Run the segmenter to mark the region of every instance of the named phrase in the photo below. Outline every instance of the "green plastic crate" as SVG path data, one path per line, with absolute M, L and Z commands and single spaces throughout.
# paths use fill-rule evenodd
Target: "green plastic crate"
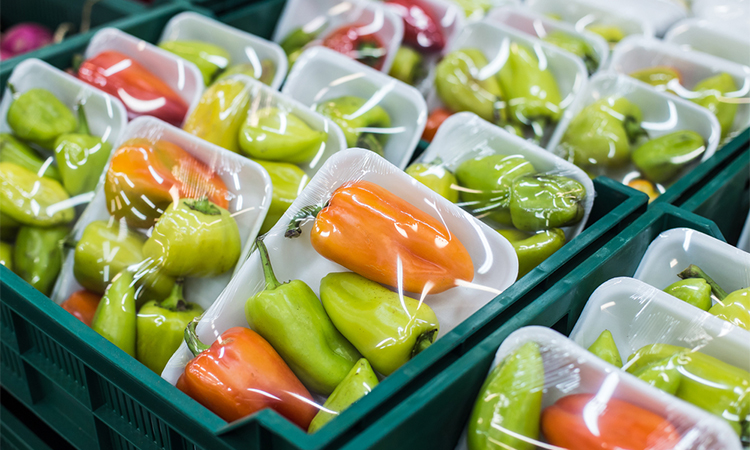
M 243 7 L 265 1 L 263 0 L 180 0 L 183 1 L 187 1 L 196 6 L 208 9 L 218 15 L 225 14 Z
M 276 25 L 279 20 L 287 0 L 263 0 L 238 9 L 230 12 L 225 12 L 218 15 L 219 20 L 231 26 L 256 35 L 266 39 L 271 39 Z
M 4 390 L 0 394 L 0 448 L 4 449 L 25 450 L 70 450 L 74 448 L 59 435 L 52 430 L 30 411 L 26 408 L 8 392 Z
M 452 354 L 453 363 L 342 448 L 344 450 L 389 450 L 397 448 L 441 450 L 453 450 L 467 421 L 477 395 L 498 349 L 503 340 L 514 331 L 524 326 L 539 325 L 551 327 L 564 334 L 569 334 L 593 291 L 604 282 L 615 277 L 633 275 L 651 241 L 663 231 L 678 227 L 687 227 L 723 239 L 720 229 L 709 220 L 668 204 L 657 204 L 593 255 L 545 292 L 528 294 L 525 308 L 495 329 L 485 340 L 470 348 L 456 348 Z

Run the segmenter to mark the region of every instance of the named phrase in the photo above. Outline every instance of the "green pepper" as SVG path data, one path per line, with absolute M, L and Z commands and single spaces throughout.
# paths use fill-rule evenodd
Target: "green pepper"
M 389 375 L 431 344 L 437 338 L 439 327 L 437 318 L 432 310 L 426 303 L 401 295 L 355 273 L 330 273 L 321 280 L 320 293 L 323 306 L 336 327 L 372 365 L 375 370 L 384 375 Z
M 10 270 L 13 270 L 13 247 L 11 244 L 4 242 L 0 242 L 0 264 L 6 267 Z
M 511 188 L 514 179 L 537 171 L 522 155 L 505 155 L 495 154 L 473 158 L 462 162 L 456 169 L 456 178 L 460 186 L 459 195 L 463 206 L 473 214 L 481 218 L 486 217 L 501 224 L 508 225 L 512 223 L 509 209 Z
M 144 256 L 158 263 L 161 271 L 168 275 L 176 277 L 209 277 L 219 275 L 233 268 L 239 259 L 241 248 L 241 240 L 237 223 L 229 212 L 205 199 L 182 199 L 170 205 L 153 228 L 151 236 L 142 247 Z
M 216 45 L 201 41 L 186 40 L 184 41 L 172 41 L 162 42 L 158 44 L 159 47 L 195 64 L 200 71 L 203 77 L 204 84 L 208 86 L 217 74 L 228 67 L 231 59 L 230 54 L 224 49 Z
M 587 41 L 583 39 L 558 30 L 550 33 L 543 38 L 543 40 L 571 53 L 582 59 L 587 69 L 589 75 L 593 74 L 598 69 L 599 63 L 599 58 Z
M 303 50 L 306 45 L 315 40 L 320 30 L 318 29 L 311 32 L 306 32 L 302 27 L 295 29 L 291 32 L 281 41 L 280 45 L 288 57 L 289 67 L 290 69 Z
M 496 230 L 502 235 L 511 243 L 517 255 L 519 266 L 517 279 L 521 278 L 540 264 L 554 253 L 565 245 L 566 239 L 564 232 L 556 227 L 551 229 L 542 231 L 535 233 L 528 233 L 523 231 L 511 229 L 502 229 Z
M 583 203 L 586 193 L 584 186 L 576 180 L 562 176 L 536 174 L 538 175 L 525 175 L 514 180 L 510 195 L 510 214 L 513 226 L 520 230 L 529 231 L 537 231 L 574 225 L 582 220 L 584 213 Z
M 400 46 L 395 57 L 389 73 L 390 76 L 406 83 L 412 85 L 420 78 L 423 60 L 421 54 L 410 47 Z
M 674 68 L 667 66 L 655 66 L 630 73 L 629 76 L 653 86 L 660 91 L 667 91 L 670 86 L 675 83 L 681 84 L 681 74 Z M 672 80 L 677 80 L 676 82 Z
M 69 200 L 68 194 L 60 183 L 50 178 L 39 176 L 38 174 L 16 164 L 8 162 L 0 162 L 0 204 L 3 214 L 23 225 L 47 227 L 71 222 L 75 216 L 75 212 Z
M 274 107 L 266 107 L 248 114 L 246 121 L 239 130 L 239 145 L 242 151 L 249 157 L 271 161 L 287 162 L 297 164 L 302 164 L 311 161 L 320 152 L 327 137 L 327 132 L 312 129 L 301 119 L 293 114 Z
M 378 379 L 367 359 L 361 358 L 351 369 L 346 376 L 326 400 L 321 409 L 315 416 L 311 422 L 308 429 L 308 433 L 312 434 L 322 427 L 358 400 L 371 392 L 374 387 L 378 384 Z
M 504 359 L 491 371 L 480 390 L 468 423 L 467 442 L 469 450 L 501 449 L 534 450 L 536 446 L 531 440 L 538 440 L 544 383 L 544 367 L 538 344 L 534 342 L 527 342 Z
M 183 296 L 183 287 L 181 282 L 176 282 L 170 296 L 161 302 L 151 301 L 144 304 L 138 312 L 136 320 L 136 356 L 138 360 L 151 370 L 160 375 L 169 360 L 182 343 L 186 326 L 195 318 L 202 314 L 203 310 L 199 305 L 187 302 Z
M 51 150 L 55 140 L 60 135 L 73 132 L 77 127 L 76 118 L 70 110 L 48 90 L 37 88 L 33 88 L 19 95 L 10 105 L 7 115 L 7 123 L 13 131 L 20 139 L 34 143 Z M 16 94 L 15 89 L 9 84 L 12 94 Z
M 91 328 L 131 356 L 135 358 L 136 354 L 136 309 L 134 279 L 133 275 L 129 270 L 124 270 L 116 275 L 99 303 L 92 322 Z
M 379 105 L 369 106 L 367 110 L 361 111 L 366 102 L 363 98 L 352 96 L 346 96 L 325 101 L 317 105 L 316 111 L 329 118 L 341 128 L 345 136 L 348 147 L 358 147 L 368 149 L 384 157 L 383 147 L 387 138 L 386 132 L 378 133 L 372 129 L 391 127 L 391 121 L 387 112 Z
M 591 346 L 587 350 L 603 360 L 619 368 L 623 366 L 621 357 L 618 350 L 613 337 L 609 330 L 604 330 Z
M 506 104 L 503 100 L 503 94 L 494 73 L 485 73 L 488 62 L 483 53 L 479 49 L 470 48 L 454 51 L 445 56 L 436 67 L 435 78 L 435 85 L 438 95 L 447 108 L 454 112 L 469 111 L 492 123 L 504 123 L 507 119 Z
M 711 287 L 704 279 L 694 278 L 677 281 L 663 290 L 665 292 L 696 307 L 706 311 L 710 309 L 712 304 L 711 293 Z
M 14 241 L 21 225 L 19 222 L 13 219 L 5 214 L 0 210 L 0 239 L 8 241 Z
M 706 149 L 702 136 L 695 131 L 685 130 L 671 133 L 648 141 L 633 151 L 631 158 L 633 162 L 647 179 L 655 183 L 664 183 L 674 178 L 683 168 L 703 155 Z
M 62 267 L 63 259 L 62 249 L 64 241 L 69 232 L 67 226 L 58 226 L 50 228 L 22 227 L 19 232 L 16 240 L 14 257 L 15 271 L 19 276 L 45 295 L 49 296 Z
M 272 199 L 270 207 L 260 230 L 260 234 L 265 234 L 275 225 L 302 191 L 309 181 L 309 177 L 297 166 L 293 164 L 254 160 L 259 164 L 268 172 L 273 186 Z
M 750 288 L 745 288 L 733 292 L 722 299 L 707 311 L 719 318 L 720 318 L 746 330 L 750 331 Z
M 481 19 L 489 10 L 496 5 L 490 0 L 451 0 L 456 4 L 463 9 L 466 18 L 470 20 Z
M 653 386 L 672 395 L 676 395 L 682 379 L 680 372 L 679 364 L 674 363 L 677 355 L 654 361 L 649 364 L 644 366 L 633 372 L 633 375 Z
M 6 133 L 0 133 L 0 162 L 9 162 L 14 163 L 30 171 L 57 181 L 62 181 L 58 168 L 52 165 L 52 158 L 43 159 L 30 147 L 10 134 Z
M 275 277 L 267 250 L 262 241 L 258 239 L 257 244 L 261 259 L 265 278 L 265 289 L 247 300 L 245 307 L 245 313 L 249 326 L 271 344 L 307 388 L 323 395 L 330 395 L 345 378 L 360 357 L 358 352 L 335 327 L 312 289 L 301 280 L 294 280 L 281 284 Z
M 455 175 L 438 162 L 433 161 L 433 163 L 416 163 L 409 166 L 405 172 L 432 190 L 453 203 L 457 203 L 459 200 L 458 182 Z
M 272 60 L 265 59 L 265 60 L 260 61 L 260 65 L 249 63 L 241 63 L 232 65 L 218 76 L 214 82 L 214 84 L 233 75 L 242 74 L 258 80 L 267 85 L 271 85 L 273 81 L 276 71 L 276 66 Z
M 252 96 L 250 88 L 242 80 L 232 79 L 227 79 L 216 82 L 204 92 L 199 103 L 186 119 L 182 129 L 209 142 L 236 153 L 240 153 L 240 130 L 247 117 L 247 108 Z
M 696 85 L 693 90 L 699 94 L 699 96 L 691 100 L 712 112 L 717 118 L 721 126 L 722 134 L 722 138 L 726 137 L 731 130 L 733 125 L 738 106 L 737 102 L 730 101 L 724 96 L 728 93 L 735 92 L 739 90 L 732 76 L 727 73 L 720 73 L 718 75 L 705 79 Z
M 618 26 L 608 25 L 593 24 L 586 27 L 587 30 L 599 35 L 605 39 L 609 43 L 610 49 L 613 49 L 615 45 L 625 38 L 625 34 Z

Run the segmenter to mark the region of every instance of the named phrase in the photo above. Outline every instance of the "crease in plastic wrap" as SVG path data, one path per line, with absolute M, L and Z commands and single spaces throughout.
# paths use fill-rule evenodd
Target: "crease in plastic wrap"
M 595 194 L 593 183 L 583 170 L 526 140 L 513 135 L 471 113 L 466 112 L 453 115 L 443 123 L 431 144 L 416 162 L 406 169 L 407 173 L 502 234 L 512 243 L 519 259 L 519 278 L 526 274 L 576 236 L 583 230 L 593 205 Z
M 527 450 L 540 449 L 571 449 L 582 450 L 606 448 L 651 449 L 740 450 L 739 441 L 726 422 L 690 404 L 677 399 L 604 361 L 566 337 L 548 328 L 532 326 L 523 328 L 508 336 L 498 350 L 487 379 L 481 388 L 466 427 L 456 450 L 499 449 Z
M 357 400 L 376 388 L 376 384 L 433 344 L 513 283 L 518 268 L 514 250 L 506 239 L 380 157 L 365 149 L 350 149 L 333 155 L 253 253 L 211 308 L 202 317 L 195 329 L 204 346 L 188 343 L 179 347 L 161 376 L 229 422 L 269 407 L 305 430 L 313 433 Z M 233 346 L 238 334 L 249 335 L 255 343 L 243 349 Z M 210 344 L 212 349 L 199 353 Z

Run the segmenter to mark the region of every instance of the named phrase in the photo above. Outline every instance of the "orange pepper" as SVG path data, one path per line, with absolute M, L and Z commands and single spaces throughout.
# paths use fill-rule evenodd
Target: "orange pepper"
M 102 296 L 84 289 L 75 292 L 64 302 L 60 306 L 77 318 L 90 327 L 96 310 L 101 299 Z
M 318 211 L 311 235 L 311 243 L 319 254 L 373 281 L 394 287 L 402 285 L 404 290 L 415 293 L 436 294 L 456 286 L 457 280 L 472 281 L 474 276 L 474 267 L 469 253 L 456 236 L 449 231 L 443 223 L 387 190 L 371 182 L 359 181 L 344 184 L 333 193 L 328 205 Z M 309 216 L 308 211 L 304 211 L 301 216 L 296 217 L 287 231 L 286 237 L 294 237 L 300 234 L 298 224 Z
M 428 117 L 425 128 L 423 132 L 422 139 L 428 142 L 432 142 L 433 139 L 439 128 L 446 119 L 452 115 L 452 112 L 446 109 L 442 108 L 438 108 L 433 110 Z

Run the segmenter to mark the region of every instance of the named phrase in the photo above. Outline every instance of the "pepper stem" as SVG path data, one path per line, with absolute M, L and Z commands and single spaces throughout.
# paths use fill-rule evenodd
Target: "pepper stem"
M 714 295 L 721 301 L 729 295 L 708 275 L 701 269 L 697 266 L 692 264 L 677 275 L 682 279 L 697 278 L 703 279 L 709 284 Z
M 79 125 L 77 133 L 82 134 L 91 135 L 90 130 L 87 119 L 84 109 L 84 103 L 78 103 L 78 115 Z
M 184 338 L 186 342 L 189 349 L 194 356 L 198 356 L 202 352 L 209 349 L 211 346 L 206 345 L 201 342 L 197 336 L 196 331 L 196 326 L 200 319 L 196 318 L 189 323 L 185 329 Z
M 648 138 L 648 134 L 638 121 L 634 117 L 630 116 L 626 116 L 623 123 L 624 128 L 630 144 L 635 144 L 642 136 Z
M 430 346 L 434 341 L 437 335 L 438 329 L 433 329 L 423 333 L 418 337 L 415 345 L 412 351 L 412 358 Z
M 169 296 L 159 304 L 160 307 L 172 311 L 182 312 L 187 310 L 187 303 L 183 295 L 183 280 L 177 280 Z
M 380 156 L 384 156 L 384 151 L 383 146 L 377 138 L 376 134 L 370 133 L 362 133 L 359 137 L 356 143 L 356 146 L 362 148 L 372 151 Z
M 289 224 L 285 233 L 285 238 L 295 238 L 301 235 L 302 232 L 301 227 L 302 223 L 311 218 L 315 218 L 320 211 L 326 206 L 311 205 L 302 208 L 292 219 Z
M 8 82 L 7 85 L 7 86 L 10 91 L 12 96 L 16 96 L 18 93 L 17 89 L 16 88 L 12 83 Z
M 184 201 L 185 206 L 191 209 L 199 212 L 205 215 L 220 215 L 221 213 L 220 209 L 215 205 L 208 200 L 209 199 L 205 197 L 200 199 L 192 199 Z
M 262 263 L 266 286 L 265 285 L 265 290 L 271 290 L 275 289 L 281 285 L 274 274 L 269 255 L 268 251 L 265 245 L 259 237 L 256 242 Z

